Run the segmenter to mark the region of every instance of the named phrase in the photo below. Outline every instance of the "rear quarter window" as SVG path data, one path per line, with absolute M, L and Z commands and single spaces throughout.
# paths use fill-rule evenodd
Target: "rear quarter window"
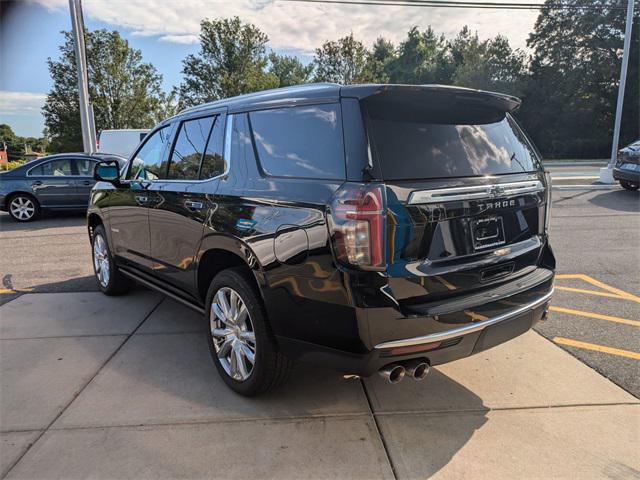
M 346 178 L 341 118 L 339 104 L 323 104 L 291 107 L 251 112 L 249 117 L 261 169 L 269 176 L 338 180 Z

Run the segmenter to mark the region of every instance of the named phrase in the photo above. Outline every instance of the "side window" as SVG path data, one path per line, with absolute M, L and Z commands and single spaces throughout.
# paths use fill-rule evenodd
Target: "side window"
M 74 160 L 76 165 L 77 173 L 78 176 L 92 177 L 93 175 L 94 169 L 96 162 L 91 160 L 85 159 L 78 159 Z
M 211 178 L 220 175 L 226 171 L 226 162 L 223 155 L 224 133 L 223 117 L 217 115 L 214 120 L 214 125 L 209 137 L 202 162 L 200 177 L 202 179 Z
M 273 176 L 324 179 L 338 179 L 342 180 L 346 177 L 340 109 L 338 104 L 326 104 L 294 107 L 250 112 L 249 117 L 261 166 L 266 173 Z
M 128 172 L 127 179 L 132 180 L 154 180 L 163 177 L 166 164 L 163 160 L 163 154 L 168 143 L 171 130 L 168 125 L 153 133 L 138 151 L 132 161 Z
M 198 179 L 200 165 L 212 125 L 214 121 L 214 117 L 207 117 L 184 121 L 181 123 L 169 163 L 167 179 L 193 180 Z
M 44 163 L 30 170 L 29 176 L 69 176 L 73 175 L 72 167 L 70 159 L 61 159 Z

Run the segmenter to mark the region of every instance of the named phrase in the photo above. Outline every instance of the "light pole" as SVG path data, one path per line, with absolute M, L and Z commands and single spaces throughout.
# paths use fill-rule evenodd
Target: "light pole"
M 620 132 L 626 81 L 630 52 L 630 47 L 634 6 L 634 0 L 628 0 L 626 23 L 625 32 L 623 54 L 620 77 L 613 137 L 611 156 L 609 164 L 605 167 L 600 169 L 600 182 L 612 184 L 616 182 L 613 177 L 613 168 L 616 162 L 618 149 Z
M 71 17 L 74 40 L 78 80 L 79 102 L 81 125 L 84 151 L 88 153 L 94 153 L 96 149 L 96 136 L 88 90 L 88 80 L 86 54 L 84 35 L 84 27 L 81 0 L 69 0 L 69 4 Z

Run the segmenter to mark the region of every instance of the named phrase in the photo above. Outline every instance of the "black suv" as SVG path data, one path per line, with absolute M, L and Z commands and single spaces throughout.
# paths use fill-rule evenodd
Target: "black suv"
M 138 148 L 121 174 L 113 164 L 99 164 L 88 217 L 96 277 L 104 294 L 121 293 L 131 279 L 160 291 L 204 314 L 210 325 L 208 340 L 214 363 L 225 382 L 237 392 L 250 396 L 284 382 L 295 360 L 309 361 L 363 377 L 378 372 L 394 383 L 406 375 L 421 380 L 430 367 L 483 351 L 525 332 L 546 315 L 553 288 L 555 260 L 547 239 L 551 189 L 535 149 L 511 115 L 520 103 L 516 98 L 495 93 L 443 86 L 357 85 L 316 84 L 244 95 L 188 109 L 158 125 Z

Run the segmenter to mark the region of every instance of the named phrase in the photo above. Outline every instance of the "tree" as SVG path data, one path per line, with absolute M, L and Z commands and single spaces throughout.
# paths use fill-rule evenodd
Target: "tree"
M 238 16 L 231 19 L 202 20 L 201 24 L 200 41 L 200 52 L 189 55 L 184 59 L 182 72 L 185 77 L 179 88 L 179 103 L 181 107 L 190 106 L 219 99 L 274 87 L 278 86 L 278 77 L 266 71 L 268 60 L 266 49 L 268 37 L 254 25 L 242 23 Z
M 575 157 L 608 156 L 610 152 L 617 94 L 625 24 L 625 10 L 611 8 L 626 4 L 622 1 L 598 0 L 565 0 L 566 6 L 575 7 L 588 5 L 597 9 L 568 8 L 560 10 L 542 10 L 527 44 L 533 50 L 530 78 L 526 87 L 524 104 L 519 116 L 545 155 L 560 157 Z M 634 18 L 631 58 L 627 80 L 627 91 L 622 126 L 621 144 L 629 142 L 638 137 L 640 99 L 638 95 L 639 37 L 639 11 Z
M 364 77 L 369 81 L 376 83 L 388 83 L 390 78 L 388 70 L 389 63 L 396 57 L 395 47 L 393 43 L 381 37 L 379 37 L 374 44 L 372 49 L 367 58 Z
M 328 41 L 315 51 L 314 64 L 316 70 L 314 80 L 320 82 L 332 82 L 346 85 L 356 83 L 361 83 L 369 81 L 366 68 L 367 64 L 368 52 L 362 43 L 354 38 L 353 33 L 335 41 Z
M 515 95 L 521 95 L 527 71 L 525 55 L 522 51 L 511 49 L 508 40 L 504 37 L 499 35 L 492 39 L 480 41 L 476 32 L 472 35 L 466 25 L 454 40 L 447 43 L 447 48 L 449 56 L 449 69 L 453 84 L 472 88 L 488 90 Z
M 27 137 L 23 137 L 16 135 L 10 126 L 6 124 L 0 124 L 0 151 L 6 147 L 9 160 L 16 160 L 24 158 L 24 154 L 30 151 L 33 152 L 45 153 L 48 147 L 47 132 L 45 128 L 42 138 Z
M 143 63 L 141 51 L 130 48 L 127 41 L 117 32 L 103 29 L 85 33 L 89 86 L 89 94 L 94 110 L 96 130 L 123 128 L 150 128 L 161 118 L 168 98 L 161 89 L 162 78 L 151 64 Z M 72 32 L 63 32 L 65 40 L 60 49 L 61 55 L 58 60 L 48 59 L 48 65 L 53 84 L 43 108 L 43 113 L 51 141 L 51 151 L 81 151 L 83 147 L 81 133 L 78 99 L 76 60 Z
M 292 56 L 282 55 L 273 52 L 269 54 L 269 63 L 270 61 L 269 73 L 276 77 L 278 81 L 278 87 L 283 87 L 302 84 L 309 83 L 313 69 L 313 64 L 303 65 L 297 58 Z
M 397 56 L 391 60 L 388 65 L 389 78 L 392 83 L 412 84 L 443 83 L 447 80 L 444 76 L 446 64 L 445 40 L 443 36 L 437 37 L 430 25 L 424 32 L 420 32 L 417 27 L 411 28 L 407 35 L 407 39 L 400 44 Z

